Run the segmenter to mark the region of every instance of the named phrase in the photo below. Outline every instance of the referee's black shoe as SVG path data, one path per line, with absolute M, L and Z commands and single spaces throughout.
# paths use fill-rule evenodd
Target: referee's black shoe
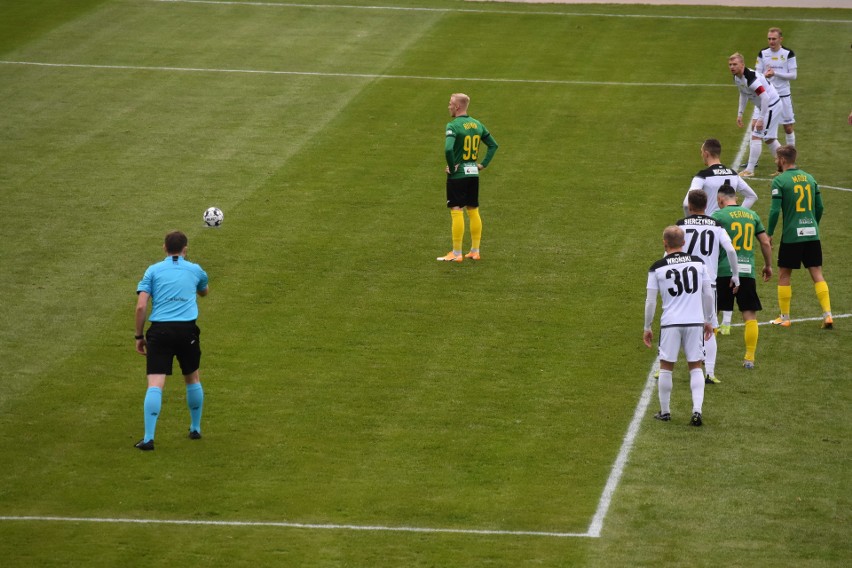
M 195 440 L 203 438 L 202 437 L 201 432 L 197 431 L 190 430 L 188 435 L 189 439 Z
M 154 443 L 153 439 L 146 442 L 143 438 L 142 440 L 135 444 L 136 448 L 143 451 L 154 451 Z

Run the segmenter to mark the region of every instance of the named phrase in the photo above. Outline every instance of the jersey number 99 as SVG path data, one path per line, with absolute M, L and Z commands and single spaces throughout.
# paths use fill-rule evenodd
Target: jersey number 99
M 475 135 L 473 136 L 465 136 L 463 143 L 464 145 L 464 149 L 463 160 L 476 160 L 480 143 L 480 135 Z

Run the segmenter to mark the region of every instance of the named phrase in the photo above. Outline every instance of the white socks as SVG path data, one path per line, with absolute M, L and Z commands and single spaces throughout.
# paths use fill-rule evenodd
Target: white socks
M 695 369 L 690 370 L 690 387 L 692 392 L 693 408 L 693 412 L 701 413 L 703 404 L 705 383 L 702 369 L 700 367 Z
M 772 154 L 773 162 L 775 158 L 777 150 L 781 146 L 780 142 L 776 139 L 769 145 L 770 150 Z
M 717 355 L 717 344 L 715 334 L 713 334 L 705 343 L 705 368 L 707 375 L 715 376 L 715 366 Z
M 746 168 L 746 170 L 753 172 L 756 166 L 760 156 L 762 149 L 762 141 L 758 139 L 751 139 L 749 147 L 749 156 Z
M 703 404 L 705 383 L 703 370 L 700 367 L 695 369 L 690 370 L 690 387 L 692 392 L 693 408 L 693 412 L 701 413 Z M 672 379 L 672 371 L 662 370 L 661 368 L 658 380 L 658 393 L 660 405 L 660 413 L 665 414 L 670 413 L 670 407 L 672 388 L 673 384 Z
M 670 402 L 672 390 L 672 371 L 661 369 L 658 381 L 658 393 L 660 404 L 660 412 L 663 414 L 670 413 Z

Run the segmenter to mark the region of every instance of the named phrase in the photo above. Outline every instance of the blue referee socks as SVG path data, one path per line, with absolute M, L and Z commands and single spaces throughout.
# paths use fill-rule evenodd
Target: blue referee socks
M 204 395 L 201 383 L 195 383 L 186 385 L 186 397 L 191 419 L 190 431 L 200 433 L 201 430 L 200 425 L 202 413 Z
M 146 393 L 143 407 L 144 411 L 144 421 L 145 431 L 143 440 L 145 443 L 154 439 L 157 420 L 161 410 L 162 402 L 162 390 L 157 387 L 149 387 Z

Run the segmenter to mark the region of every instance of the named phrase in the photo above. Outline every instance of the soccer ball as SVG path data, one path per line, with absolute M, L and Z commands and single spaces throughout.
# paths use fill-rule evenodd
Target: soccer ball
M 219 208 L 215 207 L 210 207 L 204 211 L 203 218 L 205 225 L 209 227 L 217 227 L 221 225 L 224 217 L 223 212 Z

